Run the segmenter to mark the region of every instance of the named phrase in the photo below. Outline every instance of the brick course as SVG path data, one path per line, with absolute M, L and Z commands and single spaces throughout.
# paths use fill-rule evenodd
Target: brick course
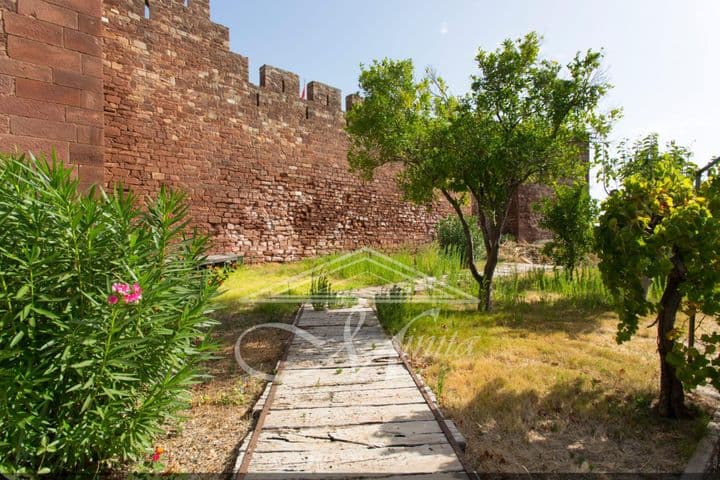
M 0 0 L 1 27 L 0 32 L 0 149 L 11 151 L 30 151 L 36 154 L 55 151 L 58 157 L 74 168 L 83 188 L 93 183 L 104 183 L 103 150 L 103 83 L 101 71 L 102 42 L 101 23 L 102 0 Z

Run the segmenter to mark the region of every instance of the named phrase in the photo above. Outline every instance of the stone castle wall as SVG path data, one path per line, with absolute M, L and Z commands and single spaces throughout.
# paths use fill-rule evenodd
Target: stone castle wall
M 0 151 L 31 151 L 36 153 L 56 151 L 58 158 L 71 165 L 83 186 L 103 182 L 103 82 L 101 20 L 102 0 L 0 0 Z
M 367 183 L 349 170 L 340 90 L 318 82 L 307 83 L 307 99 L 301 99 L 299 75 L 266 65 L 260 68 L 260 85 L 249 82 L 248 59 L 229 50 L 229 29 L 210 21 L 209 0 L 0 0 L 3 26 L 0 47 L 0 148 L 45 151 L 57 147 L 59 156 L 77 167 L 82 184 L 103 183 L 108 188 L 119 182 L 140 193 L 152 194 L 165 184 L 186 191 L 196 225 L 211 234 L 215 253 L 240 253 L 248 261 L 283 261 L 366 246 L 385 248 L 428 242 L 437 219 L 450 213 L 449 207 L 439 202 L 433 210 L 403 202 L 391 168 L 377 174 L 375 180 Z
M 260 67 L 260 85 L 251 84 L 248 77 L 248 59 L 229 50 L 229 30 L 210 21 L 208 0 L 190 0 L 187 8 L 182 0 L 151 0 L 149 20 L 144 17 L 144 0 L 104 0 L 105 97 L 105 166 L 108 182 L 120 181 L 136 190 L 152 192 L 167 183 L 188 192 L 196 223 L 214 235 L 216 251 L 241 253 L 250 261 L 283 261 L 362 246 L 388 247 L 429 241 L 437 216 L 447 211 L 442 208 L 434 212 L 403 202 L 390 171 L 377 175 L 374 182 L 364 182 L 349 170 L 340 90 L 315 81 L 307 84 L 307 100 L 301 99 L 299 76 L 271 66 Z

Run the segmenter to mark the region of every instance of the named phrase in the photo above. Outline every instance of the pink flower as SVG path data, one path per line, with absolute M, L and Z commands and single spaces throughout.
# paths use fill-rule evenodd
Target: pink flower
M 132 303 L 137 303 L 142 297 L 143 296 L 139 293 L 133 293 L 126 295 L 124 298 L 125 302 L 129 304 Z
M 152 460 L 153 462 L 157 462 L 160 458 L 160 456 L 166 451 L 161 447 L 156 447 L 152 456 Z
M 142 289 L 138 282 L 131 286 L 126 283 L 114 283 L 112 286 L 112 291 L 118 294 L 122 295 L 124 302 L 128 304 L 133 303 L 137 303 L 142 297 Z M 117 303 L 119 299 L 116 295 L 112 295 L 108 298 L 108 302 L 113 305 Z
M 128 294 L 130 290 L 130 286 L 128 284 L 124 283 L 114 283 L 112 287 L 113 292 L 118 293 L 123 295 L 127 295 Z

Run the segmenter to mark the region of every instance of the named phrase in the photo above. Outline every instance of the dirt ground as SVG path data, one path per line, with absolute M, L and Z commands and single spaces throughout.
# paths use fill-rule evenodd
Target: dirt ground
M 215 359 L 207 364 L 207 373 L 212 377 L 192 390 L 192 407 L 180 414 L 186 418 L 180 425 L 168 428 L 166 437 L 157 442 L 157 446 L 163 449 L 162 461 L 165 466 L 165 473 L 231 473 L 234 466 L 238 447 L 252 426 L 251 410 L 264 388 L 265 383 L 252 377 L 240 369 L 234 358 L 234 344 L 243 331 L 253 325 L 271 321 L 291 323 L 294 315 L 294 306 L 287 306 L 270 312 L 258 310 L 217 315 L 220 322 L 213 335 L 214 341 L 220 346 Z M 275 329 L 262 329 L 250 333 L 243 341 L 241 348 L 243 358 L 255 369 L 271 374 L 286 347 L 288 332 Z

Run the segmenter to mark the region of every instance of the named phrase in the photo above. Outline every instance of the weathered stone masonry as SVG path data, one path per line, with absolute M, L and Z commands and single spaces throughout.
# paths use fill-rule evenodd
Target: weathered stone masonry
M 315 81 L 307 85 L 307 101 L 300 98 L 299 76 L 267 65 L 260 68 L 260 86 L 248 82 L 248 59 L 229 50 L 229 30 L 210 21 L 208 0 L 148 0 L 150 18 L 145 18 L 146 0 L 0 0 L 3 24 L 0 39 L 0 148 L 42 151 L 55 147 L 60 157 L 76 167 L 81 183 L 123 184 L 140 193 L 152 193 L 165 184 L 187 191 L 195 223 L 213 235 L 214 251 L 242 253 L 248 261 L 283 261 L 334 251 L 354 249 L 361 246 L 390 247 L 430 240 L 435 221 L 450 211 L 441 203 L 432 211 L 403 202 L 390 169 L 378 175 L 373 182 L 365 182 L 349 171 L 340 90 Z
M 73 166 L 83 185 L 102 182 L 104 176 L 103 161 L 103 83 L 101 21 L 102 0 L 0 0 L 0 149 L 47 152 L 55 148 L 58 158 Z

